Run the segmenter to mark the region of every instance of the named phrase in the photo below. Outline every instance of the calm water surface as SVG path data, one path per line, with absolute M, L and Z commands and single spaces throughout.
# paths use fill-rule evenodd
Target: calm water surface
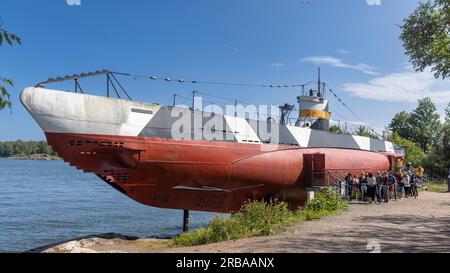
M 175 210 L 163 210 L 138 204 L 110 187 L 92 174 L 86 174 L 60 161 L 19 161 L 8 159 L 0 159 L 0 252 L 19 252 L 67 240 L 95 234 L 108 233 L 118 233 L 126 235 L 144 237 L 160 237 L 173 236 L 179 233 L 182 228 L 182 212 Z M 207 225 L 214 215 L 207 213 L 193 213 L 191 215 L 191 228 L 196 228 Z

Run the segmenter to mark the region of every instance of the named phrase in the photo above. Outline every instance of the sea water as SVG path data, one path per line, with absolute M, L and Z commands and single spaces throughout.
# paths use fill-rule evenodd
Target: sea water
M 8 159 L 0 159 L 0 252 L 20 252 L 73 239 L 97 234 L 112 233 L 141 237 L 172 237 L 180 233 L 182 229 L 183 211 L 175 210 L 159 209 L 139 204 L 112 188 L 92 174 L 86 174 L 61 161 L 24 161 Z M 207 225 L 215 214 L 192 212 L 189 227 L 193 229 Z

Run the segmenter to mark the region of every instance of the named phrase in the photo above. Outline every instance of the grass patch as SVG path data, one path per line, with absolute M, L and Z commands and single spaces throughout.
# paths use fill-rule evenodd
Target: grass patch
M 447 182 L 442 182 L 432 181 L 434 182 L 429 182 L 426 184 L 428 191 L 432 192 L 436 192 L 441 193 L 448 192 L 448 186 Z
M 239 212 L 229 218 L 215 217 L 207 227 L 198 229 L 192 232 L 182 234 L 173 240 L 175 246 L 193 246 L 220 242 L 245 238 L 270 235 L 280 230 L 282 226 L 302 221 L 316 220 L 333 214 L 348 207 L 347 202 L 336 194 L 326 189 L 316 194 L 316 198 L 306 204 L 305 208 L 297 211 L 290 211 L 287 203 L 281 202 L 273 204 L 269 204 L 259 201 L 254 201 L 246 203 Z

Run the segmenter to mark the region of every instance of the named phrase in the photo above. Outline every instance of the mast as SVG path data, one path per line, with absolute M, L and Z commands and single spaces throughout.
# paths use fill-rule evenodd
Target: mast
M 320 66 L 318 69 L 318 95 L 317 93 L 318 97 L 322 97 L 321 92 L 321 75 Z

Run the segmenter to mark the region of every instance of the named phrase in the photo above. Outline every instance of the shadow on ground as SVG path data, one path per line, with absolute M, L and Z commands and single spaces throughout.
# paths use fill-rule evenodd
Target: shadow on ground
M 357 222 L 365 223 L 356 228 L 351 227 L 338 230 L 326 234 L 320 233 L 311 233 L 307 239 L 303 238 L 288 238 L 291 240 L 283 240 L 283 237 L 276 241 L 258 242 L 259 246 L 274 248 L 283 249 L 283 252 L 351 252 L 371 252 L 374 248 L 368 247 L 368 243 L 379 244 L 382 252 L 411 252 L 415 253 L 440 252 L 450 252 L 450 217 L 442 217 L 438 218 L 423 216 L 418 217 L 405 215 L 385 215 L 374 217 L 358 217 L 353 220 Z

